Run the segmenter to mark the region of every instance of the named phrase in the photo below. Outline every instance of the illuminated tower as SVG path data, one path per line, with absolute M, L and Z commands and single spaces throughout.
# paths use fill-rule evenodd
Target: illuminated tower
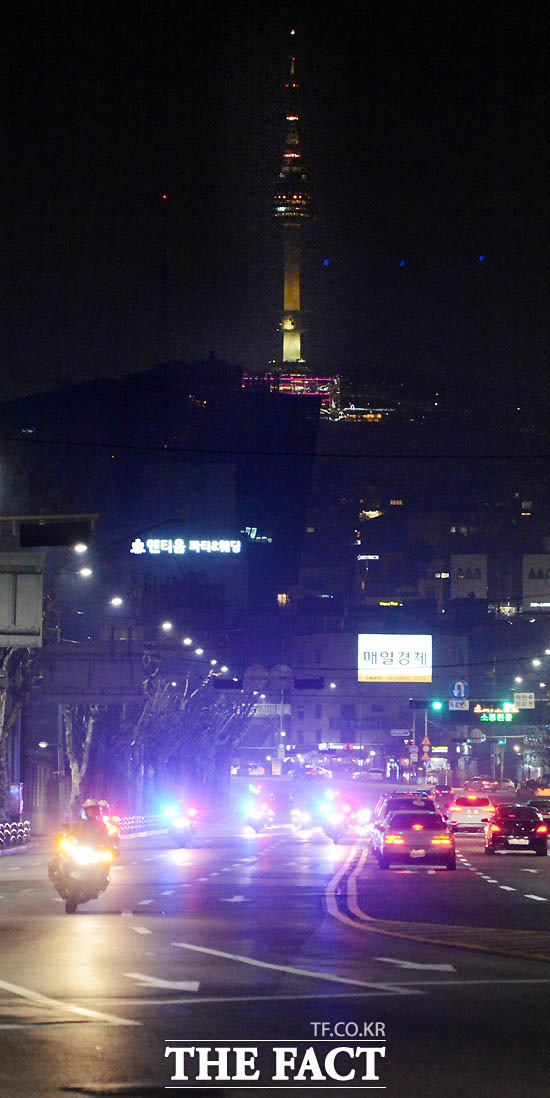
M 298 128 L 300 93 L 295 71 L 295 57 L 291 55 L 289 79 L 286 85 L 288 92 L 288 106 L 286 118 L 288 126 L 286 144 L 282 160 L 282 166 L 275 189 L 275 216 L 282 226 L 284 246 L 284 288 L 283 311 L 280 327 L 283 333 L 283 348 L 282 359 L 284 363 L 303 363 L 301 340 L 303 329 L 301 302 L 302 237 L 304 221 L 310 216 L 310 197 L 304 169 Z

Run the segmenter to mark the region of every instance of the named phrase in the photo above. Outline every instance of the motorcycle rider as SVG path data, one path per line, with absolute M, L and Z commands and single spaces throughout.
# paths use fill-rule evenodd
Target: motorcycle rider
M 70 833 L 80 842 L 96 847 L 101 846 L 109 846 L 109 836 L 106 824 L 102 821 L 100 802 L 90 797 L 84 803 L 82 809 L 83 815 L 72 825 Z

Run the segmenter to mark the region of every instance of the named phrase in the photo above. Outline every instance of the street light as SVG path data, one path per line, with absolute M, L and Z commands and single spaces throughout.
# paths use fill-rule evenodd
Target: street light
M 541 660 L 537 658 L 532 660 L 532 666 L 536 668 L 540 667 L 541 665 Z
M 48 747 L 49 746 L 48 742 L 42 740 L 38 742 L 38 747 L 42 749 L 44 749 Z
M 168 621 L 164 621 L 161 625 L 161 629 L 165 632 L 169 632 L 173 629 L 173 625 L 172 622 Z
M 123 603 L 123 599 L 119 596 L 115 596 L 110 599 L 110 604 L 114 607 L 120 607 Z
M 182 643 L 186 646 L 190 646 L 193 642 L 192 643 L 192 638 L 188 637 L 185 637 Z
M 222 673 L 227 673 L 229 669 L 226 665 L 222 665 L 220 669 Z
M 79 574 L 84 577 L 86 578 L 90 577 L 93 573 L 92 569 L 88 566 L 86 566 L 79 569 Z
M 520 676 L 516 676 L 514 680 L 515 682 L 519 684 L 523 682 L 523 678 Z
M 200 656 L 204 654 L 204 650 L 200 647 L 195 649 L 195 655 L 196 653 L 199 657 Z
M 79 554 L 81 554 L 87 551 L 87 545 L 81 542 L 77 542 L 73 547 L 74 551 Z
M 329 684 L 331 689 L 335 689 L 336 687 L 336 683 L 334 682 L 332 682 Z

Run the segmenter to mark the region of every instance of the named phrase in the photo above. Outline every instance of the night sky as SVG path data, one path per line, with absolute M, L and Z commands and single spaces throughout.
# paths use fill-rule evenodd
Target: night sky
M 68 382 L 143 370 L 165 356 L 161 301 L 162 247 L 166 239 L 170 289 L 169 357 L 200 359 L 211 354 L 258 369 L 279 352 L 277 326 L 282 294 L 280 237 L 270 211 L 285 135 L 284 81 L 292 26 L 296 26 L 295 50 L 305 93 L 303 140 L 316 216 L 308 229 L 309 359 L 365 379 L 426 373 L 459 393 L 479 380 L 512 386 L 516 379 L 535 396 L 545 390 L 548 355 L 548 84 L 547 5 L 526 2 L 430 3 L 231 4 L 226 6 L 177 0 L 53 4 L 25 1 L 3 5 L 2 66 L 4 213 L 2 280 L 2 400 Z

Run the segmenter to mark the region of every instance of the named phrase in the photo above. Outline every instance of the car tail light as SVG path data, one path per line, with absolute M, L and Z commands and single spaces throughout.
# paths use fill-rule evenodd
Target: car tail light
M 491 834 L 496 833 L 501 831 L 501 827 L 498 824 L 495 823 L 491 824 L 489 829 Z
M 452 846 L 452 840 L 449 836 L 445 835 L 436 835 L 431 839 L 431 843 L 435 845 L 439 845 Z
M 451 805 L 449 810 L 453 813 L 462 811 L 462 806 L 455 805 Z
M 384 842 L 389 844 L 396 845 L 400 845 L 404 844 L 404 838 L 400 835 L 393 834 L 389 834 L 384 837 Z
M 412 827 L 413 830 L 423 830 L 423 826 L 424 825 L 416 823 L 418 824 L 413 824 Z
M 543 824 L 539 825 L 536 829 L 536 833 L 542 834 L 546 834 L 548 831 L 547 825 Z

